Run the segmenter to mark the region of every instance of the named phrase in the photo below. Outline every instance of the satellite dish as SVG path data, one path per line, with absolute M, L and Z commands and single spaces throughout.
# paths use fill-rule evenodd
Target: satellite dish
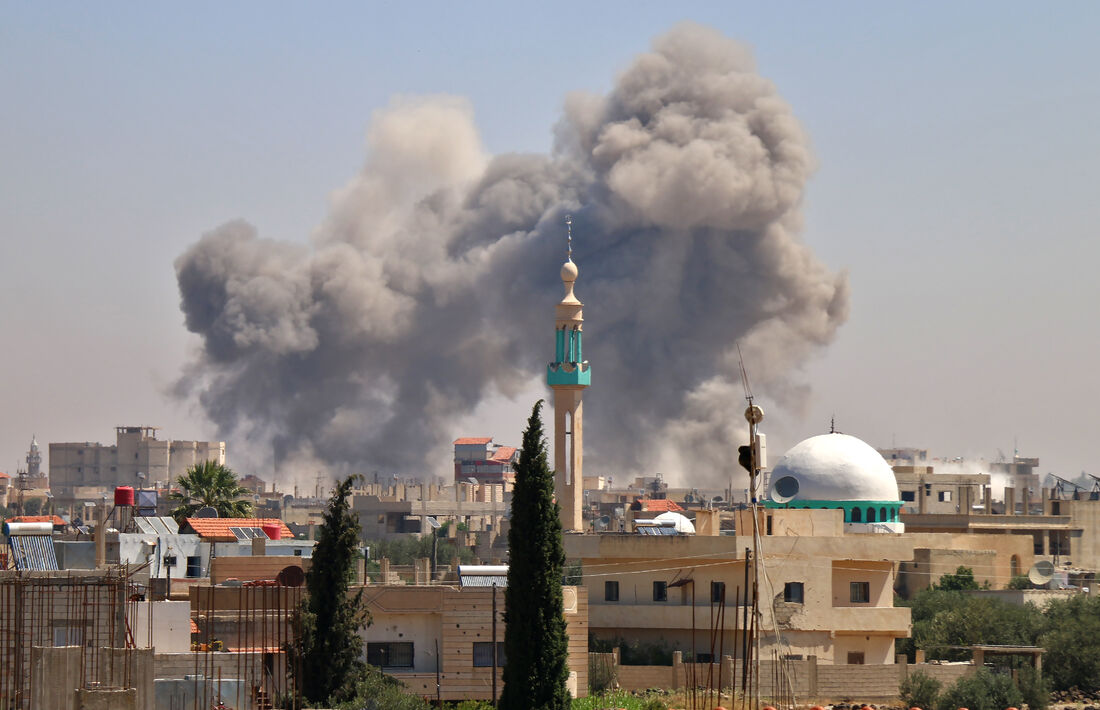
M 599 519 L 602 524 L 606 527 L 606 526 L 610 525 L 611 521 L 610 517 L 606 515 L 604 515 Z
M 1054 566 L 1052 562 L 1045 560 L 1040 560 L 1031 567 L 1028 573 L 1028 578 L 1030 582 L 1038 586 L 1046 584 L 1052 580 L 1054 573 Z
M 216 508 L 209 506 L 205 506 L 197 511 L 194 517 L 199 518 L 218 518 L 219 516 Z
M 778 503 L 787 503 L 797 496 L 799 489 L 799 483 L 797 479 L 792 476 L 783 476 L 772 483 L 771 499 Z
M 280 586 L 289 587 L 301 587 L 305 580 L 305 575 L 301 567 L 295 565 L 291 565 L 282 569 L 277 575 L 276 580 Z

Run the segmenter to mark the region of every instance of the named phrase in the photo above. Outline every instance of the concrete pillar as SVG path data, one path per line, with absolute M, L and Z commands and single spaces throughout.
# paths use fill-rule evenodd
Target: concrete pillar
M 1030 515 L 1030 489 L 1026 487 L 1021 488 L 1022 512 L 1023 515 Z
M 919 649 L 915 651 L 915 664 L 925 664 L 925 652 Z
M 390 570 L 390 561 L 384 557 L 379 560 L 380 568 L 380 584 L 389 584 Z
M 95 563 L 97 569 L 104 567 L 106 563 L 106 502 L 104 499 L 97 507 L 97 523 L 95 531 Z
M 1015 515 L 1016 491 L 1014 487 L 1008 487 L 1006 486 L 1004 490 L 1005 515 Z
M 267 537 L 262 537 L 252 538 L 251 543 L 251 553 L 253 557 L 258 557 L 266 556 L 266 547 Z
M 82 662 L 80 646 L 68 646 L 64 647 L 31 647 L 31 708 L 49 708 L 53 710 L 76 710 L 74 690 L 80 685 Z
M 735 685 L 733 681 L 735 670 L 734 661 L 732 655 L 723 655 L 722 660 L 721 676 L 722 678 L 722 687 L 719 688 L 719 694 L 722 694 L 726 688 L 731 688 Z
M 984 511 L 986 515 L 992 514 L 992 499 L 991 488 L 990 486 L 986 486 L 983 493 L 984 499 Z
M 1050 496 L 1050 489 L 1045 487 L 1041 487 L 1041 493 L 1042 515 L 1051 515 Z
M 136 691 L 136 708 L 152 708 L 156 706 L 154 690 L 154 648 L 137 649 L 115 648 L 102 648 L 101 653 L 101 660 L 99 668 L 100 687 L 131 688 Z
M 809 698 L 816 698 L 818 691 L 818 660 L 816 655 L 809 655 L 807 658 L 807 680 L 808 686 L 807 690 Z
M 673 651 L 673 658 L 672 672 L 673 674 L 671 686 L 674 689 L 680 689 L 686 687 L 686 678 L 683 666 L 682 651 Z
M 80 689 L 76 692 L 77 710 L 139 710 L 137 703 L 137 691 L 133 689 L 100 689 L 96 690 Z

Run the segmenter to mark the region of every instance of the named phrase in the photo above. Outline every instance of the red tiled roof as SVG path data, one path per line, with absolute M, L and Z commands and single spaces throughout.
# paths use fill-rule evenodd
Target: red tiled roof
M 0 472 L 0 478 L 10 479 L 10 477 L 8 474 Z
M 453 445 L 483 445 L 488 444 L 492 441 L 492 437 L 463 437 L 455 440 Z
M 517 450 L 517 447 L 500 446 L 493 454 L 490 458 L 490 460 L 505 462 L 511 461 L 512 458 Z
M 262 527 L 266 525 L 280 525 L 282 529 L 282 538 L 293 539 L 294 535 L 287 525 L 279 519 L 257 518 L 196 518 L 192 517 L 185 520 L 186 525 L 202 538 L 211 542 L 232 542 L 237 540 L 236 536 L 228 528 L 232 527 Z
M 684 510 L 681 506 L 674 501 L 666 499 L 656 499 L 640 498 L 636 501 L 641 505 L 641 510 L 648 512 L 679 512 Z
M 200 633 L 200 630 L 194 619 L 190 619 L 190 633 L 195 634 Z
M 65 521 L 57 515 L 35 515 L 33 516 L 15 516 L 9 519 L 10 522 L 35 523 L 49 522 L 56 526 L 62 526 L 66 525 Z

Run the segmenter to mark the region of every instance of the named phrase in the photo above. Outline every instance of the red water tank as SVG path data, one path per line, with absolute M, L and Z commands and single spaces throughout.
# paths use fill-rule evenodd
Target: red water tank
M 135 492 L 133 487 L 129 486 L 119 486 L 115 488 L 114 497 L 114 502 L 115 506 L 134 506 L 135 498 Z
M 272 540 L 281 540 L 282 524 L 275 524 L 269 523 L 261 525 L 261 528 L 268 538 Z

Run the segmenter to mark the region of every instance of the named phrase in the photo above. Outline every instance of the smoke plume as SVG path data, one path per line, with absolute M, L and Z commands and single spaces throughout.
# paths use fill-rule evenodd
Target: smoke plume
M 767 387 L 773 399 L 797 401 L 803 388 L 789 378 L 814 348 L 830 342 L 849 309 L 847 279 L 825 268 L 799 240 L 800 202 L 813 162 L 806 135 L 772 83 L 758 75 L 748 50 L 708 28 L 685 23 L 659 38 L 621 74 L 609 95 L 568 95 L 551 155 L 488 155 L 481 145 L 468 101 L 456 97 L 399 98 L 371 118 L 364 168 L 334 198 L 308 249 L 263 239 L 246 221 L 230 222 L 207 233 L 175 261 L 187 328 L 201 336 L 203 349 L 179 380 L 179 392 L 196 397 L 224 434 L 274 444 L 277 457 L 316 456 L 334 469 L 434 473 L 449 469 L 450 461 L 425 460 L 454 434 L 447 426 L 489 396 L 513 394 L 544 370 L 553 353 L 553 306 L 563 295 L 558 273 L 564 255 L 564 215 L 573 213 L 579 297 L 587 304 L 585 354 L 593 366 L 593 385 L 586 396 L 587 468 L 625 473 L 662 471 L 685 482 L 727 481 L 744 408 L 735 347 L 740 339 L 757 389 Z

